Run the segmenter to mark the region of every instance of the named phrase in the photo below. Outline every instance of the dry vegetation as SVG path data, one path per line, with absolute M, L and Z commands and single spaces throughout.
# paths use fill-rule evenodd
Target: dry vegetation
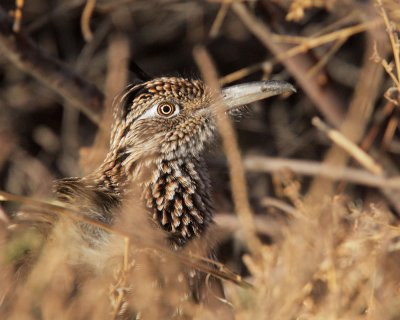
M 355 1 L 351 0 L 261 0 L 255 1 L 103 0 L 9 1 L 0 4 L 0 190 L 0 244 L 0 319 L 99 319 L 118 318 L 126 308 L 140 311 L 143 319 L 170 318 L 186 288 L 168 280 L 185 268 L 195 268 L 223 278 L 227 299 L 218 306 L 184 303 L 182 310 L 188 318 L 223 319 L 233 313 L 236 319 L 400 319 L 400 142 L 399 138 L 400 76 L 400 5 L 398 0 Z M 95 273 L 66 263 L 74 249 L 73 235 L 68 233 L 68 219 L 63 223 L 57 242 L 43 244 L 43 234 L 55 216 L 81 219 L 74 210 L 51 200 L 51 182 L 60 177 L 80 176 L 96 167 L 103 157 L 107 147 L 113 97 L 131 80 L 129 66 L 131 59 L 153 75 L 202 75 L 209 85 L 216 86 L 265 78 L 284 79 L 296 85 L 298 94 L 257 103 L 231 127 L 227 119 L 220 121 L 222 152 L 217 144 L 207 157 L 213 181 L 216 226 L 209 234 L 221 263 L 215 269 L 205 258 L 170 252 L 164 248 L 158 234 L 146 228 L 145 214 L 138 204 L 126 204 L 124 219 L 110 231 L 115 235 L 107 248 L 112 258 L 103 261 L 93 253 L 102 271 Z M 154 286 L 154 279 L 163 279 L 164 287 Z

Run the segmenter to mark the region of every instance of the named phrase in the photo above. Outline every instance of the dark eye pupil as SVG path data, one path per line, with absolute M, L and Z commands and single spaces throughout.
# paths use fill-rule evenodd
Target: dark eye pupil
M 163 105 L 165 106 L 162 106 L 162 112 L 165 114 L 169 114 L 171 111 L 171 107 L 167 105 Z

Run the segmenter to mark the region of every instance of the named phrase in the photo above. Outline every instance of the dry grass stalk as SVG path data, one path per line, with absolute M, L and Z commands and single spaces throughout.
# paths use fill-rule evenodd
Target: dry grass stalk
M 225 112 L 223 103 L 221 97 L 218 97 L 216 107 L 218 111 L 217 122 L 218 126 L 223 142 L 229 165 L 232 190 L 232 196 L 234 201 L 236 212 L 242 223 L 249 249 L 253 254 L 258 255 L 261 249 L 261 245 L 255 234 L 255 230 L 252 210 L 248 201 L 248 196 L 244 171 L 235 133 L 229 118 Z M 196 61 L 201 71 L 206 84 L 216 93 L 220 92 L 218 77 L 210 57 L 207 52 L 203 47 L 197 47 L 194 52 Z
M 384 300 L 379 297 L 394 295 L 396 286 L 387 286 L 388 281 L 396 281 L 384 271 L 391 258 L 391 247 L 399 230 L 382 221 L 388 218 L 388 213 L 375 208 L 363 211 L 358 208 L 347 209 L 345 199 L 338 197 L 332 201 L 327 198 L 321 212 L 312 214 L 317 218 L 312 220 L 294 219 L 284 232 L 285 236 L 282 241 L 267 250 L 263 251 L 264 263 L 259 265 L 247 257 L 246 261 L 252 273 L 256 291 L 243 293 L 237 296 L 236 306 L 241 305 L 243 309 L 241 314 L 243 319 L 264 318 L 267 314 L 269 319 L 288 319 L 294 317 L 309 319 L 362 319 L 365 314 L 360 310 L 368 310 L 370 319 L 388 319 L 395 314 L 389 315 L 385 310 L 398 306 L 394 299 Z

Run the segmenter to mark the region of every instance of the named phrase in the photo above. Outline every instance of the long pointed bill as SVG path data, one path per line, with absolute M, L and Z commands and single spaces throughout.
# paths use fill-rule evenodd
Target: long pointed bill
M 284 93 L 291 92 L 296 92 L 296 89 L 292 85 L 288 83 L 283 81 L 273 80 L 264 81 L 252 82 L 243 84 L 235 85 L 222 89 L 222 96 L 225 103 L 228 107 L 230 109 L 248 104 L 253 102 Z

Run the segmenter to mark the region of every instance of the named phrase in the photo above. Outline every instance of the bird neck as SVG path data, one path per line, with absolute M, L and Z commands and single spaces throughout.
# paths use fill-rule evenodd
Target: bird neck
M 126 155 L 122 153 L 111 150 L 106 156 L 105 160 L 95 172 L 89 176 L 89 179 L 92 179 L 97 188 L 105 193 L 112 194 L 117 197 L 122 199 L 127 188 L 131 177 L 130 171 L 131 165 L 129 164 L 125 164 L 124 161 L 126 159 Z

